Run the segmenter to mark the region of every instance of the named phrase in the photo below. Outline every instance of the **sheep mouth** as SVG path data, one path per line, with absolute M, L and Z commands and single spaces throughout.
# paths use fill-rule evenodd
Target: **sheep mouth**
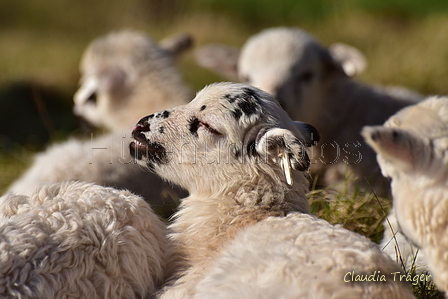
M 156 142 L 152 142 L 146 139 L 142 133 L 137 132 L 132 134 L 134 141 L 131 142 L 129 146 L 131 155 L 134 159 L 138 161 L 143 160 L 149 165 L 156 163 L 158 164 L 162 163 L 166 163 L 166 150 L 162 143 Z

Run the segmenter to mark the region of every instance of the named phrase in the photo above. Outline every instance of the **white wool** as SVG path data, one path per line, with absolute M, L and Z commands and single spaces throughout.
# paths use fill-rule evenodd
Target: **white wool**
M 393 209 L 400 231 L 414 246 L 419 247 L 429 268 L 434 276 L 434 280 L 437 286 L 446 292 L 448 291 L 448 260 L 446 256 L 448 242 L 446 237 L 448 230 L 448 149 L 448 97 L 429 97 L 428 99 L 416 105 L 404 109 L 393 116 L 382 126 L 367 127 L 363 130 L 363 134 L 367 141 L 378 154 L 378 161 L 384 175 L 392 178 Z
M 0 297 L 7 298 L 147 298 L 163 283 L 167 269 L 166 261 L 170 252 L 165 226 L 143 199 L 128 192 L 80 182 L 67 182 L 59 184 L 49 185 L 36 190 L 30 197 L 9 193 L 0 198 Z
M 176 205 L 179 198 L 186 195 L 186 192 L 167 183 L 154 174 L 136 164 L 129 152 L 128 146 L 130 139 L 130 132 L 116 132 L 85 140 L 71 139 L 65 142 L 52 145 L 45 151 L 36 155 L 29 169 L 9 187 L 7 191 L 19 194 L 31 195 L 36 189 L 43 185 L 66 181 L 82 181 L 122 189 L 126 189 L 143 197 L 158 212 L 165 215 L 170 215 Z
M 164 178 L 182 186 L 190 192 L 190 196 L 183 199 L 170 227 L 172 240 L 178 247 L 179 255 L 183 257 L 177 272 L 158 296 L 162 298 L 189 298 L 207 296 L 212 292 L 219 298 L 233 298 L 239 290 L 242 298 L 258 298 L 261 293 L 267 298 L 296 298 L 295 294 L 303 292 L 310 298 L 318 298 L 322 294 L 338 293 L 338 298 L 350 298 L 351 294 L 369 294 L 364 298 L 382 298 L 386 293 L 391 298 L 414 298 L 408 285 L 398 282 L 363 284 L 343 282 L 343 271 L 359 271 L 363 274 L 377 270 L 387 272 L 400 272 L 399 267 L 372 242 L 354 233 L 308 215 L 309 207 L 306 197 L 308 182 L 305 175 L 310 164 L 305 149 L 317 134 L 315 127 L 301 122 L 293 122 L 270 95 L 252 86 L 232 83 L 220 83 L 207 86 L 188 104 L 147 116 L 140 121 L 133 133 L 135 140 L 131 145 L 131 150 L 135 153 L 139 163 L 147 166 Z M 309 280 L 301 280 L 308 268 L 299 262 L 292 263 L 291 256 L 299 260 L 304 254 L 320 263 L 321 267 L 316 266 Z M 221 268 L 229 259 L 239 265 Z M 284 167 L 291 167 L 291 183 Z M 279 287 L 272 286 L 270 280 L 274 276 Z M 253 253 L 253 262 L 245 262 L 246 257 L 250 260 Z M 266 259 L 275 263 L 262 263 Z M 278 250 L 283 252 L 278 255 L 274 254 Z M 289 289 L 280 287 L 288 284 Z M 181 154 L 184 159 L 178 160 Z
M 348 298 L 413 298 L 410 288 L 406 287 L 405 282 L 398 283 L 398 267 L 370 240 L 338 226 L 334 226 L 323 220 L 303 213 L 292 213 L 283 218 L 271 217 L 250 227 L 238 234 L 234 241 L 225 247 L 202 281 L 198 284 L 196 298 L 204 299 L 209 298 L 255 298 L 312 298 L 317 299 Z M 354 282 L 356 275 L 372 275 L 373 282 Z M 381 281 L 383 274 L 386 281 Z

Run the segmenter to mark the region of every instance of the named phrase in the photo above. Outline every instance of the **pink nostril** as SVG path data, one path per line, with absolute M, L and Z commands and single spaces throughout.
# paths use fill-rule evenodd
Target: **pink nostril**
M 135 127 L 136 130 L 143 131 L 149 131 L 150 126 L 149 125 L 148 123 L 144 124 L 137 124 Z
M 148 123 L 137 123 L 133 131 L 135 132 L 142 131 L 150 131 L 150 124 Z

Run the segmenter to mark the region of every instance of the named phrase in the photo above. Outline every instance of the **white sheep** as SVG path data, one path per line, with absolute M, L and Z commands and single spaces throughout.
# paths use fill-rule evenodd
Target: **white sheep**
M 154 213 L 148 204 L 141 198 L 127 191 L 123 191 L 80 182 L 65 182 L 42 187 L 35 191 L 30 197 L 9 193 L 0 198 L 0 297 L 7 298 L 149 298 L 161 285 L 169 273 L 168 261 L 171 251 L 164 224 Z
M 108 34 L 96 39 L 87 47 L 80 63 L 81 83 L 80 87 L 74 96 L 74 113 L 83 118 L 93 125 L 111 130 L 119 130 L 125 128 L 131 129 L 136 119 L 153 112 L 183 104 L 190 100 L 192 93 L 182 80 L 181 76 L 174 65 L 175 58 L 191 46 L 191 37 L 184 34 L 169 37 L 157 44 L 148 36 L 140 32 L 126 30 Z
M 271 217 L 243 231 L 224 249 L 198 286 L 195 298 L 235 298 L 322 298 L 414 298 L 405 285 L 406 277 L 398 270 L 397 265 L 387 258 L 377 245 L 367 239 L 338 226 L 334 226 L 323 220 L 311 215 L 299 213 L 292 213 L 284 217 Z M 370 280 L 370 282 L 359 282 L 360 279 Z M 411 275 L 407 279 L 415 279 Z
M 434 277 L 434 281 L 439 288 L 448 293 L 448 241 L 446 237 L 448 229 L 448 107 L 448 97 L 429 97 L 428 99 L 418 104 L 402 110 L 392 117 L 382 126 L 372 126 L 364 128 L 363 135 L 368 143 L 378 153 L 378 160 L 384 176 L 392 178 L 391 184 L 395 217 L 401 232 L 409 241 L 421 250 Z
M 108 135 L 92 138 L 86 141 L 75 139 L 51 146 L 44 152 L 36 155 L 30 169 L 9 187 L 9 191 L 28 195 L 41 185 L 71 180 L 93 182 L 101 185 L 127 189 L 144 197 L 159 212 L 165 216 L 171 214 L 176 204 L 175 200 L 185 195 L 184 191 L 172 187 L 153 174 L 142 171 L 135 163 L 130 163 L 132 159 L 122 145 L 129 143 L 127 139 L 136 119 L 153 112 L 186 103 L 190 100 L 190 89 L 182 82 L 180 75 L 174 66 L 174 58 L 192 43 L 188 36 L 182 35 L 172 36 L 162 41 L 159 46 L 143 33 L 131 31 L 120 31 L 99 38 L 92 42 L 84 53 L 81 65 L 81 86 L 75 95 L 74 112 L 96 125 L 105 127 L 114 131 Z
M 200 298 L 211 295 L 221 298 L 295 298 L 295 294 L 305 293 L 307 298 L 414 298 L 408 284 L 393 281 L 392 273 L 400 273 L 399 267 L 370 240 L 340 227 L 331 225 L 308 214 L 309 206 L 306 197 L 308 183 L 305 173 L 311 163 L 305 149 L 318 135 L 314 127 L 303 122 L 293 122 L 270 95 L 252 86 L 232 83 L 221 83 L 207 86 L 188 104 L 148 116 L 140 120 L 133 132 L 134 141 L 129 147 L 139 163 L 148 167 L 164 178 L 188 190 L 191 194 L 183 200 L 169 227 L 172 239 L 184 261 L 179 267 L 178 272 L 159 294 L 159 298 Z M 388 282 L 359 283 L 354 281 L 356 275 L 374 275 L 383 273 Z M 235 257 L 234 267 L 224 268 L 220 266 Z M 215 292 L 207 286 L 218 286 Z
M 366 177 L 374 190 L 382 194 L 388 194 L 389 182 L 382 177 L 372 149 L 367 146 L 359 133 L 364 125 L 382 124 L 390 116 L 403 107 L 414 103 L 420 96 L 416 93 L 400 90 L 375 87 L 360 83 L 349 77 L 343 69 L 353 69 L 347 63 L 352 62 L 357 66 L 356 59 L 346 61 L 322 46 L 314 37 L 299 29 L 282 27 L 265 30 L 249 39 L 239 52 L 234 52 L 225 59 L 220 55 L 214 56 L 213 49 L 203 50 L 197 54 L 199 62 L 204 57 L 202 64 L 218 70 L 223 74 L 260 88 L 275 96 L 292 119 L 299 119 L 312 124 L 318 129 L 321 135 L 321 141 L 315 149 L 312 158 L 312 172 L 318 176 L 322 185 L 333 185 L 341 180 L 347 167 L 360 179 L 356 182 L 366 187 Z
M 194 52 L 195 58 L 199 65 L 212 70 L 224 77 L 234 81 L 243 80 L 246 78 L 241 78 L 238 73 L 238 64 L 241 50 L 239 48 L 225 45 L 212 43 L 198 47 Z M 328 47 L 329 54 L 331 55 L 334 60 L 340 63 L 345 73 L 349 76 L 354 76 L 364 72 L 367 66 L 367 60 L 362 52 L 354 47 L 343 43 L 334 43 Z M 307 33 L 297 38 L 303 38 L 305 43 L 309 40 L 310 36 Z
M 9 187 L 7 191 L 19 194 L 31 195 L 36 189 L 43 185 L 72 180 L 88 182 L 120 189 L 126 189 L 143 197 L 161 215 L 168 216 L 173 212 L 179 198 L 186 195 L 186 192 L 165 182 L 157 176 L 136 164 L 126 147 L 130 140 L 130 134 L 116 132 L 97 137 L 93 137 L 89 140 L 80 140 L 73 138 L 65 142 L 53 145 L 41 153 L 35 155 L 33 162 L 29 169 Z

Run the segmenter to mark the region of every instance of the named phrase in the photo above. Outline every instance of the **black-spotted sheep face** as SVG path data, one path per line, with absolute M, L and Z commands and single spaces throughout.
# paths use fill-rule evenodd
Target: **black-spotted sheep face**
M 215 179 L 219 181 L 229 176 L 235 177 L 248 175 L 242 169 L 242 165 L 261 163 L 269 163 L 276 162 L 273 167 L 280 167 L 278 153 L 271 155 L 273 148 L 280 144 L 284 147 L 297 147 L 285 156 L 292 162 L 288 165 L 294 169 L 305 170 L 310 165 L 303 144 L 308 142 L 310 133 L 318 134 L 313 127 L 302 123 L 303 133 L 288 117 L 271 96 L 257 89 L 243 84 L 227 83 L 220 83 L 207 86 L 188 104 L 146 116 L 138 122 L 132 134 L 135 141 L 130 144 L 131 153 L 139 164 L 146 166 L 165 178 L 190 190 L 197 181 L 216 183 Z M 287 140 L 283 136 L 274 136 L 278 130 L 283 130 L 281 134 L 289 135 Z M 249 173 L 253 167 L 246 168 Z

